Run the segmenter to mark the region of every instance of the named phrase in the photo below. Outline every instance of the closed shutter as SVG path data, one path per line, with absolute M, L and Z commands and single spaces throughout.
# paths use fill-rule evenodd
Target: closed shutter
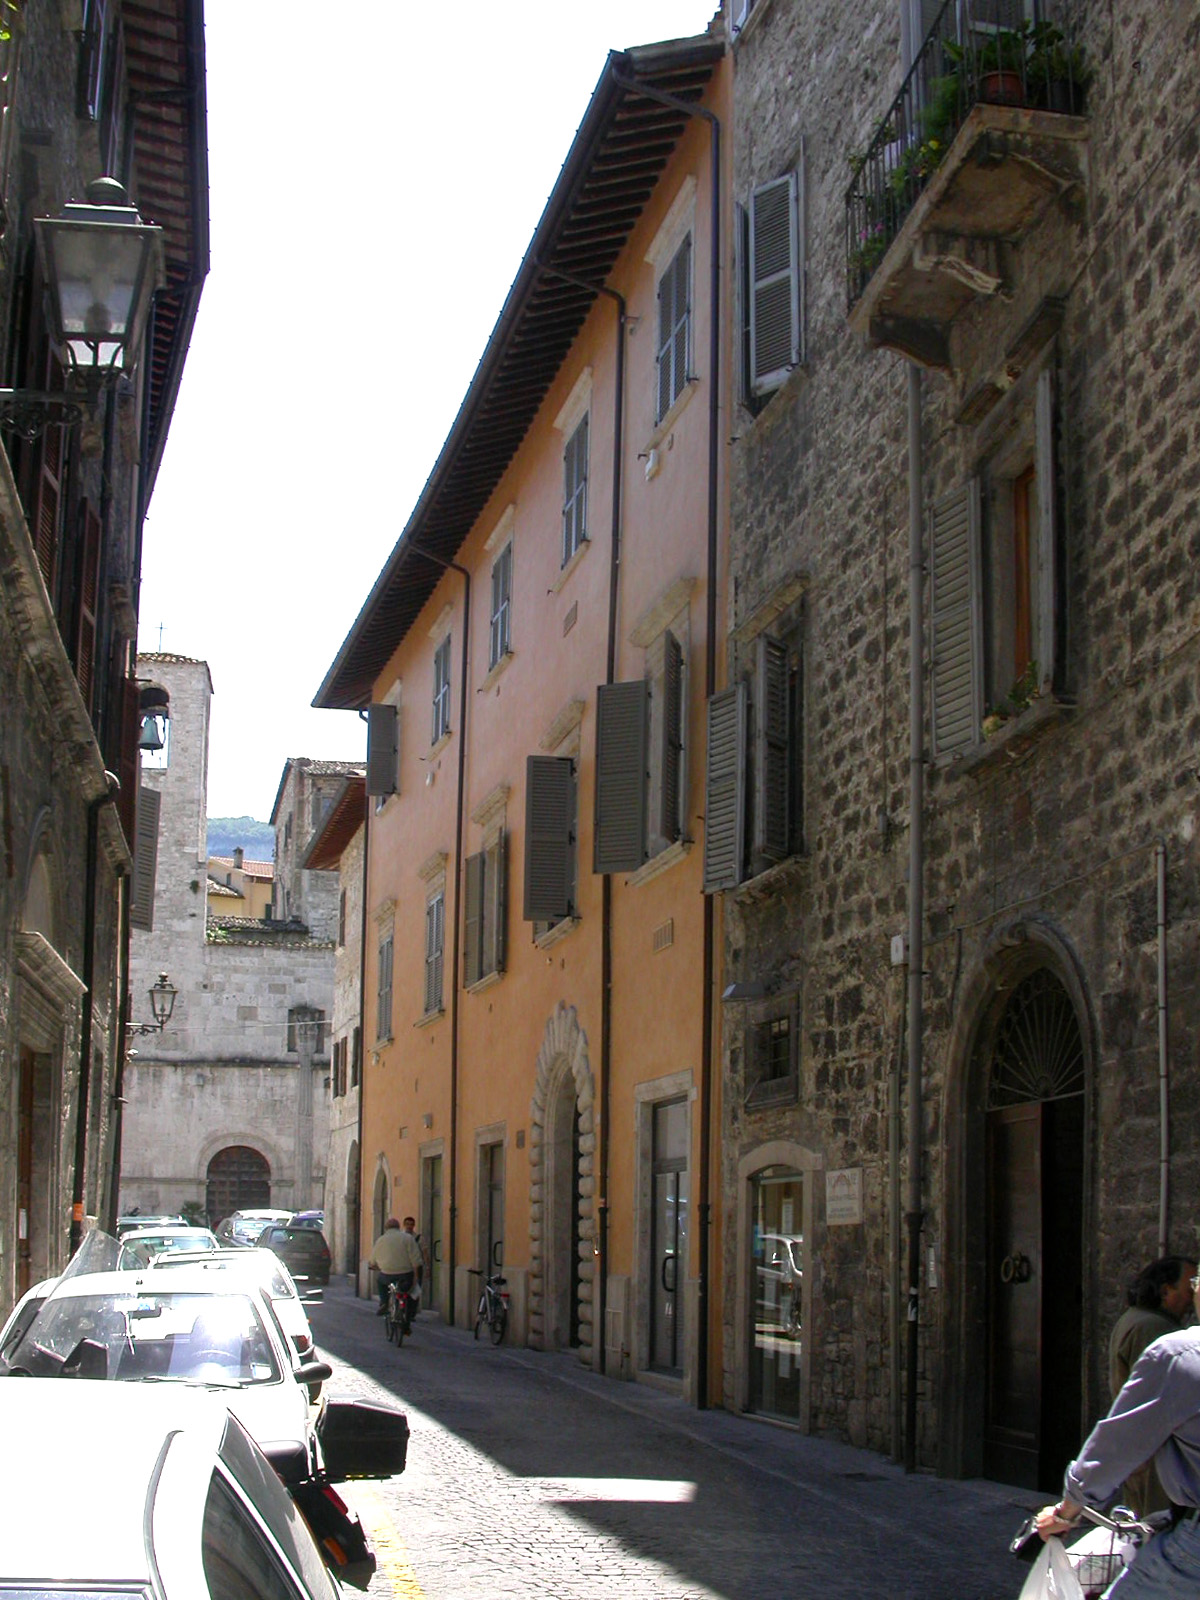
M 598 687 L 597 706 L 594 872 L 601 873 L 636 871 L 646 860 L 646 812 L 648 721 L 648 688 L 644 679 Z
M 466 988 L 477 982 L 485 973 L 483 945 L 483 902 L 485 883 L 485 852 L 480 852 L 467 858 L 465 866 L 464 919 L 464 962 L 463 981 Z
M 99 516 L 90 505 L 84 508 L 84 533 L 81 559 L 82 563 L 75 648 L 75 672 L 82 696 L 90 716 L 93 709 L 98 600 L 100 583 L 101 523 Z
M 133 872 L 130 908 L 130 919 L 132 927 L 147 932 L 153 931 L 153 918 L 161 796 L 157 789 L 142 786 L 138 799 L 133 857 Z
M 388 704 L 372 704 L 367 711 L 367 766 L 366 785 L 368 796 L 384 796 L 396 793 L 398 788 L 398 751 L 399 721 L 398 707 Z
M 709 893 L 736 886 L 742 880 L 746 742 L 746 687 L 743 683 L 712 696 L 707 706 L 707 739 L 704 869 L 704 891 Z
M 789 676 L 787 647 L 777 638 L 764 634 L 757 641 L 756 685 L 755 806 L 754 853 L 769 862 L 778 862 L 790 855 L 789 730 Z
M 60 532 L 63 485 L 63 429 L 55 424 L 46 427 L 38 446 L 31 533 L 33 537 L 38 561 L 51 601 L 55 603 L 55 589 Z M 62 368 L 55 361 L 50 363 L 52 379 L 58 378 L 61 388 Z
M 426 904 L 426 977 L 424 1010 L 427 1014 L 442 1009 L 444 932 L 444 895 L 438 894 Z
M 979 485 L 975 479 L 933 508 L 930 519 L 931 566 L 932 735 L 935 758 L 961 753 L 978 739 L 982 717 L 982 650 L 980 590 Z
M 667 632 L 664 638 L 664 658 L 662 683 L 663 709 L 661 733 L 661 812 L 658 824 L 660 835 L 669 842 L 675 841 L 681 836 L 682 720 L 683 661 L 681 646 L 673 634 Z
M 562 757 L 531 756 L 527 758 L 526 784 L 524 920 L 557 922 L 572 913 L 572 894 L 575 803 L 575 782 L 572 759 Z
M 778 387 L 800 360 L 800 302 L 799 233 L 797 223 L 797 179 L 793 173 L 755 189 L 750 199 L 749 246 L 751 392 L 757 396 Z
M 1036 645 L 1040 692 L 1049 693 L 1053 688 L 1057 668 L 1058 590 L 1059 542 L 1057 528 L 1057 498 L 1054 375 L 1052 369 L 1046 369 L 1038 379 L 1035 409 L 1037 498 L 1038 502 L 1037 559 L 1037 598 L 1038 608 Z
M 483 975 L 504 972 L 506 955 L 507 880 L 507 833 L 502 833 L 487 851 L 483 889 Z

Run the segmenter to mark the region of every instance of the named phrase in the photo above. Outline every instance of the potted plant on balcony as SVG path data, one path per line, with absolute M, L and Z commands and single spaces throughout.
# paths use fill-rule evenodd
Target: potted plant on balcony
M 979 99 L 985 103 L 1020 106 L 1027 104 L 1026 81 L 1030 28 L 1026 25 L 1016 29 L 996 28 L 982 37 L 974 36 L 965 45 L 945 40 L 943 47 L 949 59 L 956 63 L 959 72 L 972 84 Z
M 1069 41 L 1059 28 L 1048 22 L 1041 22 L 1030 28 L 1027 72 L 1028 82 L 1037 104 L 1055 112 L 1076 115 L 1083 111 L 1090 74 L 1082 51 L 1079 46 Z

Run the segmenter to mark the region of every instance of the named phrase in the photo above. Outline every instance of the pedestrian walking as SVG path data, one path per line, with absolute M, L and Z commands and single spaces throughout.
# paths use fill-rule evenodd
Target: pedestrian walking
M 412 1233 L 401 1229 L 399 1218 L 388 1218 L 384 1231 L 374 1243 L 368 1265 L 377 1271 L 379 1302 L 377 1316 L 386 1315 L 389 1288 L 394 1284 L 401 1292 L 411 1288 L 415 1280 L 417 1268 L 421 1265 L 420 1249 Z
M 1191 1304 L 1190 1279 L 1197 1273 L 1197 1262 L 1181 1256 L 1170 1256 L 1151 1263 L 1139 1273 L 1127 1291 L 1128 1305 L 1113 1328 L 1109 1346 L 1111 1398 L 1115 1399 L 1144 1350 L 1156 1339 L 1180 1329 Z M 1122 1499 L 1142 1516 L 1170 1508 L 1170 1501 L 1150 1460 L 1128 1476 Z

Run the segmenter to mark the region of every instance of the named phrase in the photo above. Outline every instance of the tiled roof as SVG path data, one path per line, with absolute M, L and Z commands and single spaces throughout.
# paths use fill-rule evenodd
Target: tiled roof
M 244 895 L 230 887 L 209 876 L 207 880 L 206 892 L 210 896 L 244 899 Z
M 283 949 L 333 950 L 335 946 L 332 940 L 313 938 L 303 924 L 296 922 L 269 922 L 251 918 L 216 915 L 210 914 L 207 920 L 206 937 L 207 943 Z
M 365 763 L 314 759 L 306 757 L 288 757 L 285 762 L 270 817 L 270 823 L 274 827 L 290 771 L 298 766 L 311 775 L 320 776 L 336 775 L 348 777 L 357 774 L 365 774 Z
M 337 870 L 342 854 L 359 829 L 365 825 L 365 802 L 366 786 L 365 773 L 358 772 L 345 780 L 311 842 L 301 865 L 306 870 Z
M 213 855 L 208 858 L 210 863 L 229 871 L 240 870 L 247 877 L 272 881 L 274 876 L 274 863 L 270 861 L 254 861 L 244 858 L 241 868 L 236 868 L 233 856 Z

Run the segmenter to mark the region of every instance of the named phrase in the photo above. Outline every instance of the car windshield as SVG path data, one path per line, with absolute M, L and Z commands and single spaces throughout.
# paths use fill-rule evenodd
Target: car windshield
M 160 1234 L 126 1235 L 123 1242 L 126 1255 L 122 1262 L 123 1267 L 141 1267 L 148 1265 L 156 1256 L 172 1252 L 210 1251 L 217 1248 L 215 1240 L 202 1230 L 191 1233 L 165 1232 Z
M 77 1370 L 83 1375 L 128 1381 L 157 1379 L 230 1387 L 279 1381 L 282 1372 L 252 1297 L 241 1293 L 207 1294 L 185 1291 L 178 1293 L 136 1285 L 130 1293 L 64 1295 L 49 1298 L 19 1346 L 8 1354 L 10 1369 L 21 1369 L 34 1376 L 61 1376 Z

